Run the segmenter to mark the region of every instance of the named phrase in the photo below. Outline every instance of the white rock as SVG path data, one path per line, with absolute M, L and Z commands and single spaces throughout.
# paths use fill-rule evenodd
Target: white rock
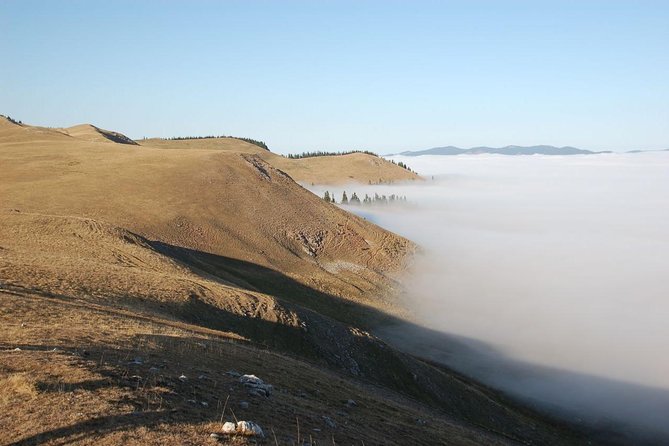
M 222 432 L 225 434 L 234 434 L 236 431 L 236 424 L 232 422 L 225 422 L 222 428 Z
M 264 381 L 256 376 L 254 375 L 242 375 L 240 378 L 240 382 L 245 384 L 247 383 L 259 385 L 263 385 Z
M 182 374 L 178 379 L 182 381 L 186 381 L 187 379 L 187 377 L 186 376 Z
M 251 421 L 238 421 L 236 432 L 239 434 L 249 436 L 255 436 L 259 437 L 264 438 L 264 433 L 260 427 L 260 426 L 255 423 Z
M 265 384 L 263 380 L 254 375 L 244 375 L 240 377 L 240 382 L 246 386 L 250 395 L 269 397 L 273 389 L 273 385 Z

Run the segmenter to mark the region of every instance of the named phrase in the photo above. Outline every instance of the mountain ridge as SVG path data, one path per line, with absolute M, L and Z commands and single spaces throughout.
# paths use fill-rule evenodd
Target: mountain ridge
M 454 146 L 435 147 L 429 149 L 413 151 L 405 151 L 393 155 L 411 156 L 434 155 L 451 156 L 455 155 L 480 154 L 524 155 L 532 155 L 536 154 L 549 155 L 569 155 L 588 154 L 611 153 L 608 151 L 601 151 L 597 152 L 578 148 L 570 146 L 564 146 L 560 147 L 549 145 L 519 146 L 518 145 L 510 145 L 497 148 L 496 147 L 480 146 L 465 149 Z

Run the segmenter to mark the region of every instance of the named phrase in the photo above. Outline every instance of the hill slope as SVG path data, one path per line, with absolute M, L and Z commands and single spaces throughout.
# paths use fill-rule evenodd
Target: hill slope
M 371 184 L 421 180 L 419 176 L 380 157 L 362 153 L 354 153 L 346 155 L 314 157 L 297 159 L 290 159 L 273 153 L 256 146 L 234 138 L 209 138 L 205 139 L 168 140 L 158 139 L 150 139 L 138 141 L 142 146 L 175 149 L 202 149 L 254 154 L 258 156 L 275 167 L 289 174 L 295 181 L 311 184 L 342 184 L 355 182 L 366 184 Z
M 517 440 L 570 445 L 579 439 L 567 430 L 518 407 L 491 390 L 386 345 L 367 331 L 383 320 L 394 320 L 396 278 L 415 247 L 412 243 L 322 201 L 254 153 L 193 148 L 168 150 L 85 140 L 53 130 L 0 123 L 0 194 L 3 198 L 0 220 L 0 297 L 2 322 L 0 376 L 4 387 L 12 390 L 0 399 L 0 427 L 10 441 L 71 441 L 105 443 L 167 441 L 200 445 L 219 420 L 228 394 L 235 412 L 274 429 L 283 444 L 291 444 L 295 416 L 317 439 L 374 444 L 502 444 Z M 221 372 L 230 369 L 260 374 L 279 390 L 269 399 L 248 396 L 233 376 Z M 348 397 L 361 401 L 357 409 L 341 406 Z M 417 419 L 428 420 L 427 426 L 411 430 Z M 249 410 L 238 408 L 244 398 L 251 402 Z
M 104 142 L 111 141 L 119 144 L 138 145 L 135 141 L 120 133 L 102 129 L 89 124 L 83 124 L 58 130 L 70 136 L 88 141 L 99 142 Z

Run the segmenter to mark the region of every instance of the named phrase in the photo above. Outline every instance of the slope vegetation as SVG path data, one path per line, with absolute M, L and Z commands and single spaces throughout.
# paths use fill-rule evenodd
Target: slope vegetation
M 413 244 L 317 198 L 257 154 L 194 147 L 169 150 L 148 146 L 132 147 L 108 141 L 93 141 L 53 130 L 0 121 L 0 197 L 0 316 L 3 329 L 0 339 L 0 383 L 5 390 L 0 399 L 0 440 L 14 444 L 77 442 L 115 444 L 122 442 L 203 444 L 210 432 L 220 431 L 220 420 L 244 416 L 275 432 L 278 444 L 295 444 L 309 435 L 321 442 L 380 444 L 504 444 L 516 441 L 563 444 L 579 442 L 573 433 L 509 402 L 495 392 L 390 347 L 369 333 L 376 323 L 395 320 L 396 279 L 413 251 Z M 277 388 L 271 397 L 248 396 L 231 369 L 259 375 Z M 243 438 L 220 440 L 243 445 Z

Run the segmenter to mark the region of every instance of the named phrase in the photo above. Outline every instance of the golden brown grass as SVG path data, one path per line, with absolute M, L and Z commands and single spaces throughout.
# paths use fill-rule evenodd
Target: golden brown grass
M 453 373 L 392 349 L 368 332 L 376 322 L 394 318 L 397 280 L 415 245 L 319 199 L 255 153 L 204 147 L 166 149 L 84 139 L 57 130 L 16 125 L 0 118 L 0 197 L 0 444 L 202 444 L 231 415 L 258 422 L 268 433 L 275 431 L 278 444 L 295 444 L 297 418 L 302 438 L 311 437 L 324 444 L 428 444 L 502 444 L 515 440 L 573 445 L 573 434 L 503 400 L 499 395 Z M 270 399 L 250 398 L 236 378 L 225 373 L 230 369 L 258 375 L 277 388 Z M 236 438 L 222 440 L 237 445 L 251 440 Z M 359 404 L 351 409 L 343 403 L 350 398 Z M 323 417 L 331 418 L 338 427 L 328 427 Z M 245 399 L 251 408 L 239 407 Z
M 246 419 L 258 422 L 267 433 L 266 444 L 274 443 L 271 431 L 275 432 L 279 444 L 295 444 L 297 416 L 303 437 L 310 437 L 319 444 L 330 444 L 333 436 L 337 444 L 478 444 L 481 440 L 491 444 L 498 443 L 487 435 L 436 414 L 428 408 L 372 386 L 352 382 L 347 378 L 280 354 L 233 342 L 227 335 L 205 332 L 196 326 L 175 327 L 158 319 L 152 320 L 120 318 L 109 312 L 36 296 L 0 293 L 3 315 L 0 321 L 6 329 L 0 335 L 0 381 L 16 383 L 16 387 L 3 389 L 0 405 L 0 443 L 59 444 L 63 442 L 110 444 L 122 442 L 153 444 L 169 441 L 185 444 L 202 444 L 208 442 L 210 432 L 220 432 L 220 420 Z M 257 374 L 276 387 L 271 398 L 250 397 L 235 377 L 225 373 L 230 370 Z M 332 430 L 324 423 L 323 415 L 337 421 L 338 428 Z M 417 430 L 416 422 L 419 418 L 428 421 L 427 425 Z M 230 444 L 246 444 L 250 439 L 235 438 Z M 345 401 L 355 399 L 357 406 L 347 408 Z M 241 401 L 249 401 L 249 409 L 240 408 Z M 182 373 L 189 378 L 184 383 L 177 379 Z M 131 364 L 136 357 L 142 357 L 142 364 Z
M 172 149 L 199 149 L 252 154 L 257 155 L 273 166 L 289 174 L 295 181 L 307 184 L 330 184 L 339 185 L 349 183 L 375 184 L 380 183 L 395 183 L 423 180 L 418 175 L 381 158 L 362 153 L 355 153 L 347 155 L 291 159 L 278 155 L 246 142 L 229 138 L 213 138 L 208 139 L 174 140 L 150 139 L 138 141 L 142 146 Z
M 2 389 L 2 393 L 0 393 L 0 405 L 10 405 L 20 400 L 30 400 L 37 396 L 37 392 L 34 380 L 28 372 L 20 372 L 16 373 L 11 373 L 4 377 L 0 377 L 0 389 Z

